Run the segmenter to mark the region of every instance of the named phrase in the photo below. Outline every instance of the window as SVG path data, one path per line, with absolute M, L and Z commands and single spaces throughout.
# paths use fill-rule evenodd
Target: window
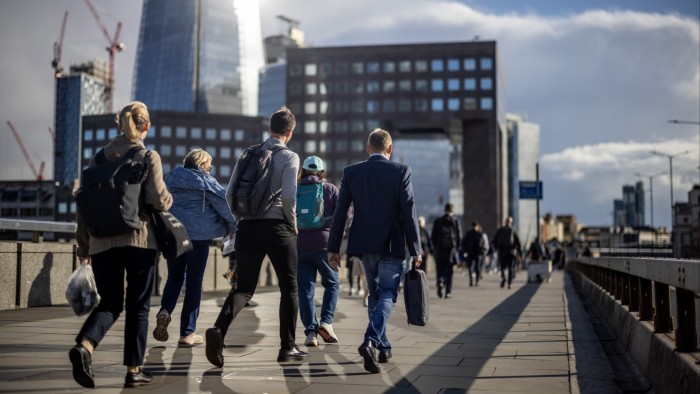
M 320 71 L 322 75 L 331 75 L 332 73 L 332 64 L 330 63 L 322 63 L 321 65 L 321 69 Z
M 411 61 L 409 60 L 404 60 L 399 62 L 399 72 L 411 72 Z
M 222 165 L 218 167 L 219 169 L 219 175 L 223 177 L 229 177 L 231 174 L 231 166 L 229 165 Z
M 439 98 L 435 98 L 431 100 L 431 110 L 437 112 L 443 111 L 444 109 L 444 100 Z
M 351 144 L 351 151 L 354 152 L 364 152 L 365 150 L 365 146 L 363 141 L 359 140 L 353 140 Z
M 460 108 L 460 100 L 457 98 L 449 98 L 448 101 L 448 110 L 451 111 L 458 111 Z
M 377 81 L 368 81 L 367 84 L 367 92 L 370 93 L 374 93 L 379 92 L 379 82 Z
M 301 85 L 298 83 L 290 83 L 289 86 L 289 94 L 294 96 L 302 94 L 301 93 Z
M 482 97 L 480 102 L 482 111 L 483 110 L 489 110 L 493 109 L 493 102 L 492 98 L 488 97 Z
M 160 136 L 165 138 L 169 138 L 172 137 L 172 130 L 171 126 L 162 126 L 160 129 Z M 109 129 L 110 135 L 111 135 L 113 129 Z M 115 131 L 117 130 L 115 129 L 114 129 Z M 109 137 L 112 138 L 114 137 Z
M 304 105 L 304 113 L 309 114 L 315 114 L 317 111 L 317 106 L 316 102 L 312 102 L 306 102 Z
M 364 87 L 364 83 L 362 82 L 353 82 L 351 88 L 352 93 L 359 94 L 363 93 Z
M 94 134 L 93 130 L 85 130 L 84 133 L 83 140 L 86 141 L 92 141 L 94 138 Z
M 306 153 L 315 153 L 317 149 L 317 145 L 315 140 L 309 140 L 305 142 L 305 146 L 304 149 Z
M 183 139 L 187 138 L 187 130 L 185 127 L 179 126 L 177 127 L 176 128 L 176 138 Z
M 326 141 L 319 141 L 318 144 L 318 151 L 322 153 L 326 152 L 326 150 L 327 146 Z
M 348 64 L 343 62 L 344 63 L 337 63 L 335 69 L 336 74 L 340 75 L 344 75 L 348 74 Z
M 105 129 L 97 129 L 95 137 L 97 141 L 105 140 L 106 136 L 106 134 Z M 150 130 L 149 133 L 150 135 Z
M 175 150 L 175 154 L 179 157 L 183 157 L 186 155 L 187 151 L 185 146 L 183 145 L 177 145 Z
M 162 163 L 163 173 L 165 175 L 166 175 L 171 171 L 172 167 L 170 163 Z
M 415 71 L 418 72 L 426 72 L 428 69 L 426 60 L 416 60 L 415 63 Z
M 345 82 L 338 82 L 335 87 L 336 89 L 336 93 L 339 94 L 344 94 L 348 93 L 348 84 Z
M 463 99 L 463 109 L 466 110 L 475 110 L 477 106 L 476 105 L 476 99 L 472 97 L 468 97 Z
M 159 152 L 161 156 L 166 157 L 171 155 L 172 153 L 172 148 L 170 144 L 164 144 L 162 145 L 161 146 Z
M 308 64 L 306 64 L 304 70 L 304 74 L 307 76 L 313 76 L 317 75 L 317 65 L 312 63 Z
M 315 95 L 317 92 L 317 84 L 315 83 L 307 83 L 306 86 L 306 94 L 309 95 Z
M 83 159 L 91 159 L 93 155 L 93 148 L 91 147 L 85 147 L 83 150 Z
M 216 134 L 217 136 L 216 129 L 212 128 L 207 128 L 205 131 L 205 138 L 208 140 L 216 140 Z
M 289 75 L 292 76 L 298 76 L 302 75 L 302 68 L 300 64 L 291 64 L 288 69 Z
M 423 112 L 427 111 L 427 100 L 425 99 L 416 99 L 414 102 L 414 110 L 419 112 Z
M 492 59 L 490 58 L 481 58 L 480 61 L 480 69 L 483 70 L 491 70 L 492 68 Z
M 202 137 L 202 129 L 198 127 L 191 129 L 191 138 L 196 139 L 201 139 Z
M 383 91 L 386 92 L 395 92 L 396 88 L 396 84 L 395 81 L 388 80 L 383 82 Z
M 239 142 L 244 140 L 244 130 L 238 129 L 235 132 L 235 141 L 239 141 Z
M 329 105 L 327 101 L 322 101 L 320 102 L 319 103 L 319 113 L 324 114 L 329 112 Z
M 362 113 L 364 108 L 364 101 L 362 100 L 353 100 L 351 103 L 351 112 L 356 113 Z
M 68 212 L 68 204 L 65 202 L 59 202 L 58 207 L 58 213 L 63 214 L 69 213 Z
M 319 82 L 319 94 L 324 95 L 328 94 L 328 93 L 332 92 L 332 90 L 331 85 L 325 82 L 321 82 L 320 84 Z
M 156 129 L 154 127 L 150 127 L 147 133 L 147 137 L 150 138 L 151 138 L 155 137 L 155 133 Z
M 448 59 L 447 63 L 447 67 L 448 71 L 459 71 L 460 67 L 460 63 L 458 59 Z
M 348 123 L 349 122 L 345 120 L 335 121 L 335 131 L 338 132 L 348 132 L 349 127 Z
M 223 159 L 230 159 L 231 157 L 231 148 L 229 147 L 221 147 L 220 150 L 220 158 Z
M 324 120 L 319 122 L 319 132 L 322 133 L 327 133 L 328 129 L 328 121 L 327 121 Z
M 395 112 L 396 110 L 396 104 L 395 100 L 389 99 L 387 99 L 383 101 L 382 106 L 384 112 Z
M 243 151 L 243 148 L 238 147 L 234 149 L 234 156 L 235 158 L 239 158 L 241 155 Z M 265 139 L 267 139 L 266 137 Z
M 400 80 L 399 83 L 399 91 L 404 92 L 410 92 L 411 90 L 411 80 Z
M 410 112 L 411 110 L 411 100 L 407 99 L 403 99 L 399 100 L 399 111 L 402 112 Z
M 308 134 L 311 134 L 316 133 L 317 129 L 317 123 L 314 121 L 305 121 L 304 124 L 304 132 Z
M 374 74 L 375 74 L 379 73 L 380 67 L 379 62 L 373 62 L 368 62 L 367 65 L 367 73 Z
M 475 90 L 476 88 L 476 79 L 474 78 L 465 78 L 464 81 L 464 89 L 467 90 Z
M 212 156 L 212 160 L 213 159 L 217 158 L 217 150 L 215 146 L 207 146 L 203 149 Z
M 367 127 L 367 129 L 371 131 L 376 130 L 374 129 L 380 128 L 380 124 L 379 120 L 374 119 L 370 119 L 366 121 Z
M 116 128 L 109 128 L 108 133 L 108 137 L 110 140 L 114 138 L 118 135 L 118 132 Z M 170 136 L 169 134 L 168 136 Z
M 364 64 L 361 62 L 353 62 L 351 66 L 352 73 L 355 74 L 363 74 L 364 72 Z
M 349 103 L 346 101 L 337 101 L 335 104 L 335 112 L 338 113 L 345 113 L 349 112 L 350 106 L 349 108 Z
M 361 120 L 354 120 L 352 121 L 351 122 L 351 127 L 350 125 L 351 131 L 352 132 L 364 132 L 364 122 Z
M 229 129 L 222 129 L 221 132 L 221 140 L 227 141 L 231 140 L 231 130 Z
M 427 80 L 421 80 L 416 80 L 415 83 L 415 91 L 420 92 L 426 92 L 428 89 L 428 85 Z
M 463 63 L 464 67 L 464 70 L 469 71 L 477 70 L 476 69 L 476 62 L 474 58 L 465 58 Z
M 431 61 L 431 71 L 435 72 L 439 72 L 444 71 L 444 61 L 440 59 L 435 59 Z
M 480 86 L 481 90 L 492 90 L 492 79 L 490 78 L 481 78 L 480 81 Z
M 444 81 L 441 79 L 433 79 L 431 82 L 431 90 L 435 92 L 442 91 L 444 90 Z
M 336 152 L 347 152 L 348 148 L 348 141 L 346 140 L 336 140 Z
M 383 72 L 386 73 L 394 73 L 396 70 L 396 63 L 393 61 L 385 61 L 383 64 Z
M 375 100 L 368 100 L 367 103 L 367 112 L 372 113 L 378 112 L 379 110 L 379 101 Z
M 458 91 L 460 88 L 460 80 L 456 78 L 451 78 L 450 80 L 449 78 L 447 84 L 449 92 L 450 91 Z

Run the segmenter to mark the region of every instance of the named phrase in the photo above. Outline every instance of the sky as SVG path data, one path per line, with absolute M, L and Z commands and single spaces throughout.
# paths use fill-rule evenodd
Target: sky
M 323 46 L 471 41 L 475 38 L 496 41 L 506 85 L 507 111 L 524 115 L 528 121 L 541 125 L 541 151 L 540 172 L 544 187 L 541 213 L 574 214 L 585 225 L 611 225 L 613 200 L 622 196 L 622 186 L 644 179 L 648 202 L 651 196 L 649 181 L 634 174 L 655 174 L 669 170 L 669 159 L 649 153 L 653 150 L 668 154 L 690 151 L 673 159 L 673 185 L 675 201 L 687 201 L 687 192 L 700 181 L 700 125 L 670 124 L 672 119 L 700 122 L 700 3 L 696 0 L 593 0 L 571 1 L 549 0 L 526 1 L 520 0 L 353 0 L 260 0 L 263 36 L 284 33 L 287 27 L 275 18 L 279 14 L 299 20 L 308 46 Z M 82 0 L 0 0 L 0 122 L 0 180 L 34 178 L 5 122 L 10 119 L 20 133 L 36 166 L 46 160 L 45 174 L 52 174 L 52 143 L 48 128 L 53 122 L 54 79 L 50 63 L 53 58 L 53 44 L 58 38 L 64 11 L 69 11 L 63 51 L 63 66 L 97 57 L 106 58 L 107 39 Z M 131 99 L 131 82 L 143 0 L 93 0 L 112 35 L 119 20 L 123 25 L 121 37 L 127 48 L 116 56 L 115 108 L 126 104 Z M 666 174 L 653 179 L 654 225 L 671 227 L 670 177 Z M 647 202 L 647 223 L 652 214 Z

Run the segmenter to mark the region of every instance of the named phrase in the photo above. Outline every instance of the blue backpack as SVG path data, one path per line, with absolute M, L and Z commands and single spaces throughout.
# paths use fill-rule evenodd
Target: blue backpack
M 297 228 L 307 230 L 317 229 L 323 226 L 324 222 L 324 211 L 323 188 L 323 183 L 318 183 L 298 185 L 297 190 L 297 202 L 296 206 L 297 214 Z

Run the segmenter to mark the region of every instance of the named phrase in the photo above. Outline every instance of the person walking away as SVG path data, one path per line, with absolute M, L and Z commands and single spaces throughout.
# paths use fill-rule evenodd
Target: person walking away
M 92 369 L 92 358 L 94 351 L 122 312 L 126 312 L 124 335 L 123 363 L 127 368 L 124 384 L 129 387 L 151 384 L 152 376 L 142 368 L 147 339 L 149 310 L 157 256 L 157 247 L 153 226 L 145 212 L 139 213 L 140 223 L 138 228 L 123 234 L 104 237 L 91 236 L 84 219 L 78 211 L 76 236 L 78 247 L 77 254 L 81 262 L 92 265 L 96 284 L 101 300 L 87 318 L 76 337 L 76 345 L 68 351 L 73 370 L 73 379 L 83 387 L 95 388 L 95 376 Z M 140 102 L 132 102 L 125 106 L 116 117 L 120 133 L 102 149 L 107 163 L 119 160 L 134 148 L 143 148 L 134 153 L 133 160 L 145 163 L 146 175 L 141 186 L 140 195 L 144 203 L 156 210 L 164 211 L 172 206 L 172 198 L 163 181 L 163 172 L 160 157 L 156 151 L 147 151 L 143 142 L 151 125 L 147 106 Z M 89 165 L 93 168 L 96 164 L 94 156 Z
M 338 269 L 340 262 L 339 250 L 350 204 L 354 205 L 354 216 L 349 232 L 347 251 L 348 255 L 361 255 L 369 291 L 368 314 L 369 321 L 364 335 L 364 339 L 358 350 L 364 361 L 364 370 L 373 373 L 380 373 L 379 363 L 386 363 L 392 356 L 392 347 L 387 335 L 387 323 L 395 306 L 406 248 L 418 268 L 423 262 L 414 199 L 411 167 L 389 160 L 393 149 L 392 138 L 386 130 L 376 129 L 369 134 L 366 150 L 369 156 L 367 160 L 344 168 L 337 208 L 334 215 L 328 242 L 329 262 L 333 269 Z
M 427 274 L 427 263 L 428 255 L 434 253 L 432 241 L 430 235 L 425 226 L 426 224 L 426 220 L 424 216 L 419 216 L 418 219 L 419 226 L 421 247 L 422 253 L 422 259 L 423 263 L 421 267 Z
M 304 160 L 299 176 L 297 196 L 297 225 L 298 231 L 297 246 L 298 260 L 297 277 L 299 300 L 299 311 L 306 338 L 304 344 L 311 347 L 318 346 L 317 333 L 327 343 L 338 343 L 338 338 L 333 329 L 332 323 L 339 293 L 339 280 L 338 271 L 332 269 L 328 262 L 327 242 L 333 216 L 337 203 L 339 191 L 335 185 L 326 182 L 326 173 L 323 162 L 318 156 L 310 156 Z M 317 274 L 319 273 L 324 291 L 319 323 L 317 319 L 314 297 Z
M 455 249 L 460 243 L 461 238 L 459 221 L 453 217 L 453 204 L 447 203 L 444 207 L 444 212 L 443 216 L 437 218 L 434 222 L 432 230 L 431 237 L 434 247 L 435 253 L 437 285 L 437 296 L 443 298 L 443 286 L 445 291 L 444 295 L 446 299 L 451 297 L 453 271 L 453 265 L 458 264 L 457 254 Z
M 499 228 L 494 236 L 494 245 L 498 255 L 498 260 L 501 271 L 502 280 L 501 283 L 501 288 L 503 288 L 506 282 L 505 272 L 508 271 L 508 275 L 507 279 L 508 289 L 511 289 L 511 285 L 514 277 L 515 263 L 517 257 L 522 255 L 521 244 L 516 230 L 512 227 L 513 223 L 513 217 L 507 217 L 503 226 Z
M 303 361 L 309 354 L 300 350 L 294 341 L 298 312 L 297 273 L 297 254 L 296 243 L 297 227 L 295 210 L 299 161 L 298 155 L 287 148 L 287 143 L 291 140 L 296 123 L 294 115 L 284 106 L 271 116 L 269 124 L 270 138 L 263 143 L 246 149 L 238 159 L 227 189 L 226 199 L 237 220 L 238 228 L 235 242 L 238 264 L 238 283 L 236 289 L 229 292 L 213 327 L 206 330 L 205 335 L 206 344 L 205 353 L 209 362 L 218 367 L 224 367 L 223 349 L 225 336 L 231 323 L 254 295 L 264 258 L 268 256 L 274 268 L 277 277 L 281 295 L 279 310 L 280 324 L 280 347 L 277 362 Z M 266 174 L 266 178 L 248 179 L 248 175 L 259 170 Z M 254 194 L 249 186 L 269 189 L 269 193 Z M 264 169 L 255 166 L 270 165 Z
M 484 239 L 480 224 L 477 222 L 472 222 L 472 228 L 465 234 L 459 251 L 463 254 L 466 254 L 466 260 L 469 273 L 469 286 L 478 285 L 479 281 L 481 278 L 481 266 L 485 256 L 488 251 L 488 247 L 485 239 Z
M 211 241 L 215 238 L 234 234 L 237 230 L 236 222 L 225 200 L 225 190 L 210 173 L 213 166 L 211 154 L 201 149 L 192 149 L 183 160 L 183 166 L 178 166 L 166 176 L 165 183 L 173 198 L 173 204 L 169 211 L 184 225 L 193 246 L 192 250 L 176 258 L 167 260 L 168 274 L 161 301 L 161 308 L 156 317 L 156 327 L 153 332 L 153 337 L 162 343 L 169 339 L 168 328 L 172 314 L 184 284 L 185 294 L 180 319 L 180 332 L 179 345 L 192 346 L 203 344 L 203 337 L 195 332 L 200 309 L 203 277 L 208 258 Z

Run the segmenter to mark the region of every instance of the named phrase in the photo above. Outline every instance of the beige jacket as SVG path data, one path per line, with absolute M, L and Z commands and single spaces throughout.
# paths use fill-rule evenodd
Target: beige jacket
M 78 244 L 78 256 L 85 257 L 97 254 L 116 247 L 131 246 L 141 248 L 157 250 L 156 240 L 152 230 L 152 225 L 146 217 L 141 218 L 141 228 L 130 233 L 108 237 L 91 237 L 82 218 L 78 213 L 76 237 Z M 147 161 L 149 172 L 142 185 L 142 194 L 146 205 L 151 205 L 154 209 L 164 211 L 170 208 L 173 200 L 165 185 L 160 155 L 153 149 Z M 144 146 L 142 141 L 136 142 L 130 141 L 121 133 L 105 146 L 104 151 L 108 161 L 117 160 L 128 152 L 131 148 L 139 145 Z M 134 160 L 143 160 L 147 150 L 142 150 L 134 155 Z M 90 161 L 90 166 L 94 166 L 94 158 Z

